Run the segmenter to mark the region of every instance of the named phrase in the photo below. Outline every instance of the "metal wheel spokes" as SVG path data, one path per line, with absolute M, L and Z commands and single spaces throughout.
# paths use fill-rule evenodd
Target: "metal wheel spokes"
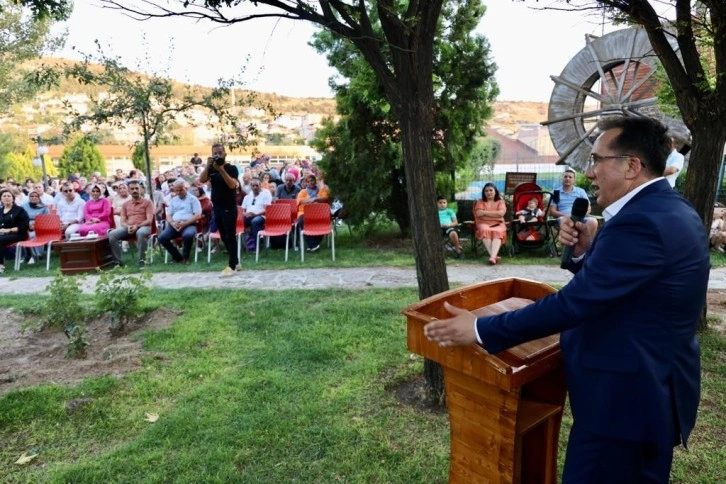
M 653 116 L 657 99 L 653 96 L 655 66 L 658 61 L 643 28 L 631 28 L 613 32 L 600 37 L 586 36 L 586 46 L 572 58 L 559 76 L 550 76 L 555 83 L 549 105 L 548 120 L 541 124 L 548 126 L 552 141 L 560 156 L 557 164 L 567 164 L 584 171 L 592 146 L 592 135 L 600 118 L 606 116 Z

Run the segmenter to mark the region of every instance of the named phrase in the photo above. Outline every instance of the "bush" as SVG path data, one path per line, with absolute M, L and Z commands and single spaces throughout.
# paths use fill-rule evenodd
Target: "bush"
M 41 308 L 43 326 L 62 328 L 69 340 L 66 357 L 85 357 L 85 350 L 88 345 L 86 338 L 86 322 L 89 316 L 89 311 L 81 304 L 82 294 L 80 283 L 84 277 L 71 277 L 58 273 L 48 287 L 50 295 Z
M 150 271 L 143 271 L 139 276 L 122 276 L 112 271 L 102 272 L 96 287 L 98 297 L 97 306 L 100 311 L 109 313 L 111 321 L 111 333 L 123 332 L 126 324 L 141 313 L 141 300 L 146 297 L 149 291 L 147 284 L 151 277 Z

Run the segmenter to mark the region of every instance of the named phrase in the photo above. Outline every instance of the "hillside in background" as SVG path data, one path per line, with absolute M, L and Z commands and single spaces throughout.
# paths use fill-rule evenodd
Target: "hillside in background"
M 496 128 L 505 134 L 513 135 L 519 131 L 519 125 L 526 124 L 538 124 L 547 119 L 548 104 L 543 102 L 500 101 L 495 103 L 494 110 L 494 116 L 488 123 L 489 127 Z
M 547 103 L 538 102 L 503 101 L 495 103 L 494 116 L 488 123 L 488 127 L 495 128 L 504 134 L 514 137 L 522 124 L 538 124 L 547 118 Z M 282 96 L 274 93 L 258 92 L 257 97 L 261 103 L 272 105 L 276 111 L 284 115 L 292 115 L 309 114 L 327 117 L 336 115 L 334 98 L 297 98 Z M 83 94 L 96 96 L 105 89 L 100 86 L 83 85 L 73 80 L 63 78 L 58 88 L 39 96 L 45 99 L 62 98 L 70 94 Z M 42 64 L 56 66 L 60 69 L 76 61 L 52 58 L 46 58 L 31 63 L 36 66 Z M 186 86 L 182 83 L 174 82 L 175 88 L 180 97 Z M 194 90 L 208 91 L 209 87 L 191 86 Z M 238 90 L 238 100 L 244 95 L 245 90 Z M 36 104 L 31 100 L 30 105 Z

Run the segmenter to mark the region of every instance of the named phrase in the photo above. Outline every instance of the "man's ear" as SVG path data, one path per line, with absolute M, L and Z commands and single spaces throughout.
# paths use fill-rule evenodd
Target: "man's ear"
M 637 178 L 641 174 L 645 172 L 646 168 L 641 159 L 638 157 L 633 156 L 628 159 L 628 169 L 626 173 L 626 179 L 632 179 Z

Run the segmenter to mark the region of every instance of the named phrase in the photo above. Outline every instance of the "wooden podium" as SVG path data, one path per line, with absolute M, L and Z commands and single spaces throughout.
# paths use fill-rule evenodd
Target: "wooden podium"
M 555 335 L 526 343 L 494 355 L 489 354 L 479 345 L 443 349 L 425 337 L 423 327 L 432 320 L 451 317 L 443 307 L 444 302 L 473 311 L 477 315 L 497 314 L 522 307 L 555 291 L 551 286 L 527 280 L 511 278 L 476 284 L 448 291 L 421 301 L 402 310 L 407 317 L 407 342 L 409 350 L 443 365 L 450 423 L 451 445 L 449 483 L 556 483 L 558 439 L 566 390 L 559 345 L 559 336 Z

